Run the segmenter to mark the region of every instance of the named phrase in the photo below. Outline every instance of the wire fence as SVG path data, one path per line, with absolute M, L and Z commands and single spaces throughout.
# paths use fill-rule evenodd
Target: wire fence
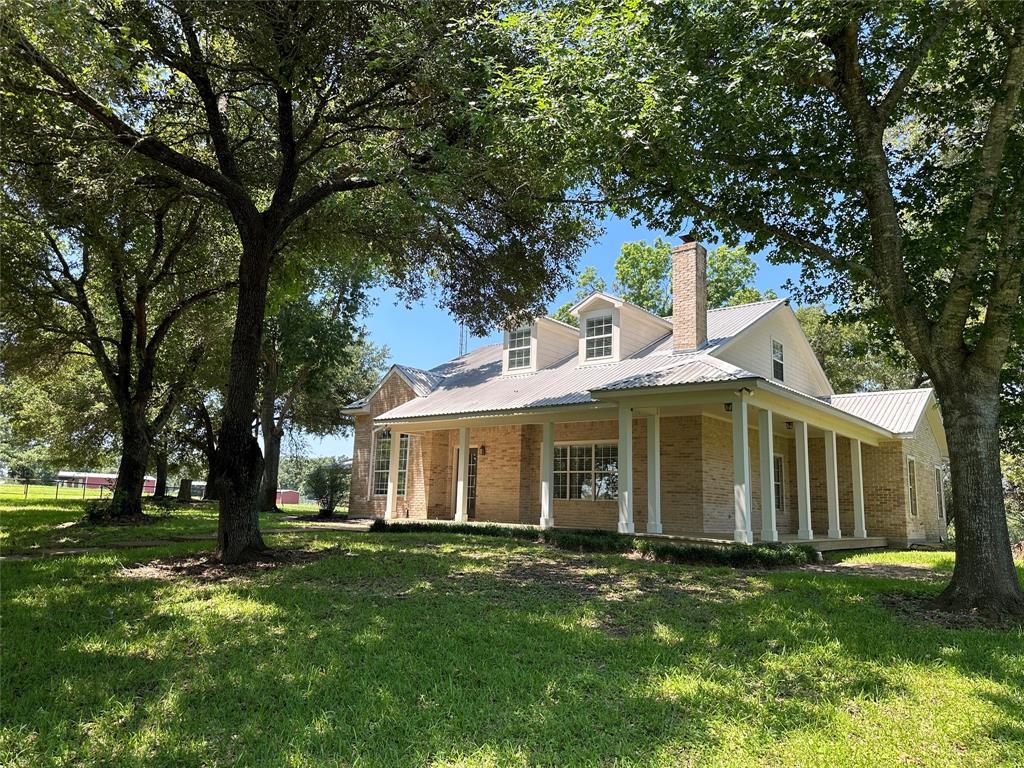
M 27 480 L 9 477 L 0 479 L 0 498 L 77 499 L 108 498 L 112 496 L 115 480 L 106 478 L 98 479 L 58 479 L 46 481 L 37 479 Z M 192 498 L 197 501 L 202 498 L 203 488 L 201 484 L 193 483 Z M 178 485 L 168 486 L 169 496 L 177 497 Z M 151 484 L 147 484 L 143 492 L 144 496 L 152 495 L 153 491 Z
M 97 499 L 110 498 L 113 491 L 114 480 L 76 480 L 57 479 L 46 481 L 38 479 L 27 480 L 18 478 L 0 478 L 0 499 Z M 289 499 L 288 503 L 283 500 L 279 503 L 280 508 L 296 509 L 315 506 L 315 500 L 301 499 L 296 503 Z M 201 500 L 203 492 L 203 485 L 194 482 L 192 492 L 192 500 Z M 170 496 L 176 498 L 178 487 L 176 483 L 168 486 Z M 144 491 L 144 496 L 152 495 L 152 489 L 147 487 Z

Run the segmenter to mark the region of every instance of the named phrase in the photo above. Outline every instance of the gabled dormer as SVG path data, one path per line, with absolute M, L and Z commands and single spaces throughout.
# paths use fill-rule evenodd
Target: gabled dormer
M 519 327 L 504 333 L 502 364 L 502 374 L 517 374 L 530 373 L 541 370 L 574 353 L 577 348 L 578 333 L 576 328 L 548 317 L 540 317 L 532 324 Z
M 622 299 L 603 292 L 595 292 L 572 307 L 570 311 L 579 320 L 578 343 L 579 364 L 584 365 L 617 362 L 628 357 L 671 332 L 672 323 Z

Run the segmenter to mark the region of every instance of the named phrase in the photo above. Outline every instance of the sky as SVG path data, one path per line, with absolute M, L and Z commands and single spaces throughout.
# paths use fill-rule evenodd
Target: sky
M 429 369 L 457 356 L 459 351 L 459 327 L 453 318 L 434 304 L 429 296 L 421 303 L 408 309 L 398 301 L 396 291 L 380 288 L 374 295 L 376 302 L 365 321 L 371 342 L 388 347 L 390 354 L 389 364 L 396 363 L 424 369 Z M 578 265 L 579 270 L 592 264 L 610 285 L 614 276 L 614 264 L 623 243 L 639 240 L 651 242 L 659 236 L 675 244 L 681 242 L 679 236 L 634 225 L 626 219 L 610 218 L 604 222 L 604 234 L 593 242 Z M 772 288 L 781 296 L 785 295 L 781 287 L 791 278 L 795 283 L 800 273 L 795 265 L 772 265 L 765 260 L 763 254 L 755 254 L 753 258 L 760 268 L 754 285 L 761 290 Z M 352 435 L 339 435 L 322 438 L 304 437 L 303 453 L 316 456 L 352 456 Z M 549 309 L 553 310 L 575 296 L 574 278 L 568 281 Z M 469 338 L 469 350 L 501 340 L 500 331 L 496 331 L 484 338 Z M 705 242 L 706 247 L 712 248 L 719 243 Z

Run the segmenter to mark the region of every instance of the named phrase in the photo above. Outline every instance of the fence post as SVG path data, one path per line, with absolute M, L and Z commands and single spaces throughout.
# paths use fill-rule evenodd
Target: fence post
M 59 499 L 59 489 L 60 485 L 59 481 L 55 481 L 55 499 Z
M 83 488 L 82 494 L 82 498 L 85 499 L 86 497 L 87 481 L 83 480 L 82 488 Z
M 29 483 L 29 481 L 27 477 L 25 480 L 24 498 L 27 499 Z

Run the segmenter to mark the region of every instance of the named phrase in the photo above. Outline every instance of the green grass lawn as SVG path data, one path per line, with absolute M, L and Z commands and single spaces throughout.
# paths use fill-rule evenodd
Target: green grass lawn
M 157 506 L 149 502 L 144 502 L 144 511 L 155 518 L 153 522 L 144 526 L 94 526 L 82 523 L 83 504 L 81 500 L 34 498 L 24 499 L 0 498 L 0 554 L 18 554 L 40 549 L 89 547 L 177 536 L 216 533 L 218 512 L 215 502 L 196 503 L 186 508 Z M 287 520 L 285 515 L 262 512 L 260 519 L 262 528 L 305 526 L 308 522 Z M 310 514 L 301 504 L 283 507 L 287 514 Z
M 941 588 L 943 571 L 922 579 L 883 578 L 861 568 L 750 572 L 668 565 L 614 555 L 577 555 L 525 542 L 441 533 L 367 534 L 332 531 L 268 536 L 271 545 L 307 552 L 292 564 L 230 572 L 204 571 L 201 562 L 175 571 L 167 562 L 209 549 L 208 541 L 3 563 L 0 689 L 0 765 L 11 766 L 78 765 L 440 766 L 611 765 L 624 766 L 967 766 L 1024 764 L 1024 631 L 946 628 L 894 609 L 893 602 L 914 606 Z M 947 552 L 853 555 L 889 565 L 915 565 L 928 575 L 950 562 Z M 0 526 L 24 519 L 6 508 Z

